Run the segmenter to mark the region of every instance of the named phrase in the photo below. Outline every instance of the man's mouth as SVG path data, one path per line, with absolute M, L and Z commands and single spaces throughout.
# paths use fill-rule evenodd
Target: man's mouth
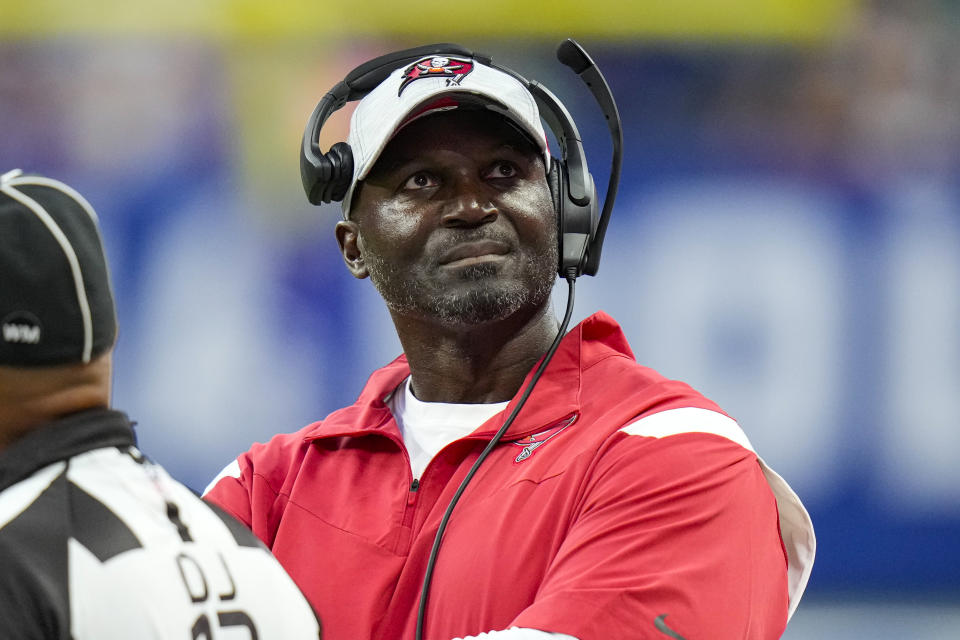
M 510 251 L 510 247 L 505 243 L 494 240 L 481 240 L 461 243 L 441 255 L 438 263 L 443 267 L 459 267 L 468 266 L 485 262 L 502 260 Z

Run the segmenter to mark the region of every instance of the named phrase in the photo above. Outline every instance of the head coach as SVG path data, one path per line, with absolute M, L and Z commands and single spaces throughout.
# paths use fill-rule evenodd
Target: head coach
M 779 639 L 807 583 L 815 548 L 811 522 L 795 493 L 757 456 L 737 422 L 697 391 L 637 363 L 617 322 L 600 311 L 568 331 L 576 277 L 596 274 L 620 170 L 620 124 L 613 98 L 600 72 L 580 46 L 568 39 L 557 56 L 588 84 L 606 118 L 615 142 L 611 179 L 601 211 L 576 126 L 563 104 L 543 86 L 458 45 L 439 44 L 388 54 L 357 67 L 321 100 L 308 122 L 302 143 L 301 175 L 310 202 L 341 201 L 344 218 L 335 229 L 345 266 L 357 279 L 369 278 L 387 305 L 404 353 L 371 376 L 355 403 L 297 431 L 251 447 L 212 482 L 205 495 L 244 522 L 270 547 L 320 613 L 329 639 L 484 638 L 500 640 Z M 348 140 L 321 152 L 317 133 L 334 110 L 357 99 Z M 551 307 L 551 291 L 559 273 L 570 288 L 565 318 L 559 323 Z M 559 143 L 555 154 L 549 149 L 544 120 Z

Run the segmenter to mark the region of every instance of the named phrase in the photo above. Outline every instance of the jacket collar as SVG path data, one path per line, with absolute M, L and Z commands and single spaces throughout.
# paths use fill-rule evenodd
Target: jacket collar
M 107 409 L 94 409 L 69 415 L 47 424 L 30 432 L 15 442 L 0 454 L 0 492 L 48 465 L 96 449 L 114 446 L 134 446 L 136 442 L 132 424 L 124 413 Z
M 601 311 L 590 316 L 567 333 L 520 413 L 503 438 L 504 441 L 515 440 L 541 430 L 543 426 L 562 420 L 580 412 L 582 371 L 591 363 L 610 355 L 625 355 L 633 359 L 633 354 L 618 324 L 608 315 Z M 390 411 L 385 402 L 410 372 L 405 356 L 401 355 L 388 365 L 374 372 L 356 402 L 350 406 L 330 414 L 327 418 L 308 427 L 305 437 L 307 441 L 330 437 L 354 436 L 378 433 L 399 438 L 399 433 Z M 496 433 L 513 410 L 539 365 L 539 360 L 531 369 L 517 393 L 502 412 L 494 416 L 475 431 L 470 437 L 489 438 Z

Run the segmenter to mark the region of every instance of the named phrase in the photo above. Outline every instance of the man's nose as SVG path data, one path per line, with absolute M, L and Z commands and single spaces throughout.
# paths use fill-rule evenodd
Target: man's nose
M 461 189 L 446 202 L 440 223 L 448 227 L 475 227 L 492 222 L 500 215 L 497 207 L 490 201 L 479 196 L 476 190 L 468 189 Z

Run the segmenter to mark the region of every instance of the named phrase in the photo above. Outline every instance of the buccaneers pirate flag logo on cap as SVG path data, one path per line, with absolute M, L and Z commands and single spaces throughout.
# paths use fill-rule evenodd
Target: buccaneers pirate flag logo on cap
M 398 92 L 398 97 L 408 85 L 415 80 L 426 78 L 446 77 L 448 86 L 452 84 L 460 84 L 464 77 L 472 71 L 473 67 L 472 61 L 459 58 L 451 58 L 443 56 L 433 56 L 416 62 L 406 69 L 402 76 L 402 80 Z

